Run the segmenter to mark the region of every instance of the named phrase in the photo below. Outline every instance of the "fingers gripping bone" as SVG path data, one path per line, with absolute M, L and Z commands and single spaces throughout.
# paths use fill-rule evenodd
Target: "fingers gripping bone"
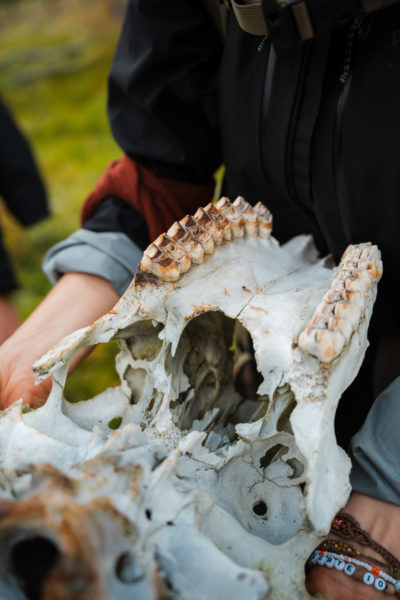
M 188 215 L 178 222 L 174 223 L 167 232 L 159 236 L 144 252 L 140 267 L 143 272 L 152 274 L 162 281 L 173 282 L 178 280 L 180 276 L 188 271 L 192 264 L 200 264 L 204 262 L 204 256 L 213 254 L 216 247 L 237 238 L 241 238 L 245 236 L 259 236 L 268 239 L 272 230 L 272 215 L 260 201 L 256 206 L 252 207 L 240 196 L 232 204 L 227 197 L 223 197 L 215 204 L 210 203 L 205 207 L 200 207 L 193 217 Z
M 350 245 L 345 252 L 338 267 L 336 276 L 327 292 L 303 331 L 299 337 L 299 345 L 302 350 L 314 356 L 324 363 L 329 362 L 336 358 L 348 343 L 353 333 L 357 328 L 376 285 L 382 274 L 382 263 L 380 259 L 380 253 L 376 246 L 367 243 L 356 245 Z

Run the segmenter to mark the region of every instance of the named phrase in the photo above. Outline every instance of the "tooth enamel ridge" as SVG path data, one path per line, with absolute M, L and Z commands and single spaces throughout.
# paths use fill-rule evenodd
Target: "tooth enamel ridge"
M 366 242 L 366 244 L 352 245 L 347 248 L 338 267 L 336 276 L 331 285 L 330 289 L 324 296 L 304 330 L 299 337 L 299 347 L 305 352 L 314 356 L 324 363 L 328 363 L 338 357 L 349 342 L 353 333 L 357 329 L 367 303 L 374 300 L 376 293 L 376 286 L 382 274 L 382 263 L 380 259 L 380 253 L 376 246 Z
M 171 282 L 177 281 L 179 277 L 190 269 L 191 265 L 202 264 L 204 260 L 204 256 L 213 254 L 216 246 L 238 238 L 259 236 L 263 238 L 269 238 L 272 230 L 272 215 L 264 205 L 260 202 L 253 207 L 240 196 L 232 204 L 227 197 L 221 198 L 216 204 L 210 203 L 205 207 L 200 207 L 192 218 L 189 214 L 178 222 L 174 223 L 167 232 L 159 236 L 145 251 L 140 266 L 141 271 L 156 276 L 160 281 Z

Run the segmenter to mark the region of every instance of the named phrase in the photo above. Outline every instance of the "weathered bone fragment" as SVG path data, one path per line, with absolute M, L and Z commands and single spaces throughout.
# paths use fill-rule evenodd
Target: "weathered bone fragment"
M 350 246 L 336 270 L 319 258 L 310 238 L 302 235 L 281 246 L 270 234 L 273 219 L 261 204 L 252 208 L 240 197 L 232 204 L 225 198 L 196 212 L 178 222 L 146 249 L 135 279 L 113 310 L 90 326 L 69 335 L 34 365 L 40 379 L 53 375 L 53 388 L 45 406 L 26 412 L 18 402 L 0 416 L 0 597 L 29 600 L 35 595 L 45 600 L 155 600 L 160 598 L 174 600 L 307 600 L 304 584 L 304 563 L 337 512 L 346 502 L 349 492 L 350 459 L 336 444 L 333 423 L 337 401 L 356 374 L 367 346 L 367 330 L 381 268 L 378 249 L 370 244 Z M 78 349 L 115 339 L 121 348 L 115 363 L 121 383 L 83 402 L 68 403 L 63 392 L 70 362 Z M 237 349 L 236 323 L 250 334 L 260 383 L 255 399 L 235 387 L 232 374 Z M 40 565 L 27 570 L 26 564 Z

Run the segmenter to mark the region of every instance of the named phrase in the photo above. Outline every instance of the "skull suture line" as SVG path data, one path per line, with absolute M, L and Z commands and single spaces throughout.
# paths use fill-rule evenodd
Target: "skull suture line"
M 350 460 L 335 442 L 333 422 L 338 399 L 357 373 L 367 345 L 366 333 L 381 269 L 378 250 L 369 243 L 349 247 L 337 269 L 328 268 L 325 260 L 319 260 L 311 239 L 302 235 L 281 246 L 271 236 L 271 215 L 260 205 L 252 208 L 240 197 L 231 205 L 225 198 L 172 226 L 146 250 L 134 281 L 113 310 L 90 326 L 67 337 L 34 366 L 42 379 L 53 373 L 53 389 L 45 406 L 24 414 L 19 403 L 4 412 L 0 421 L 1 478 L 0 563 L 0 595 L 6 598 L 80 599 L 169 598 L 188 600 L 286 598 L 303 600 L 308 597 L 304 584 L 304 561 L 348 497 Z M 69 362 L 80 347 L 117 339 L 122 350 L 115 361 L 122 384 L 84 402 L 69 404 L 62 396 Z M 232 376 L 233 352 L 231 347 L 235 320 L 250 333 L 261 380 L 256 400 L 244 397 L 234 388 Z M 24 564 L 38 554 L 42 567 L 33 573 Z M 111 433 L 108 423 L 117 417 L 122 421 L 118 430 Z

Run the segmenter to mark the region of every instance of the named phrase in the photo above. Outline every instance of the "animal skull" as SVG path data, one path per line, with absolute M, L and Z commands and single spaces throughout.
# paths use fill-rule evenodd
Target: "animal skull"
M 240 197 L 232 204 L 226 199 L 198 210 L 194 217 L 187 216 L 147 248 L 133 282 L 114 309 L 93 324 L 66 337 L 34 366 L 41 379 L 53 374 L 53 388 L 45 406 L 25 413 L 19 402 L 4 412 L 0 420 L 1 491 L 0 517 L 0 596 L 14 599 L 126 599 L 151 600 L 156 598 L 250 600 L 286 598 L 302 600 L 309 597 L 304 586 L 304 563 L 321 536 L 329 530 L 331 519 L 348 498 L 350 460 L 336 443 L 333 423 L 337 402 L 358 371 L 367 345 L 366 333 L 381 272 L 380 252 L 369 243 L 348 247 L 337 270 L 318 258 L 310 236 L 299 236 L 282 246 L 271 236 L 272 217 L 260 203 L 253 208 Z M 115 363 L 122 383 L 84 402 L 69 404 L 62 396 L 70 360 L 80 348 L 116 338 L 121 350 Z M 233 385 L 234 324 L 239 322 L 251 336 L 258 370 L 262 377 L 256 399 L 243 397 Z M 41 558 L 33 575 L 26 564 L 38 554 Z M 109 425 L 121 422 L 114 432 Z

